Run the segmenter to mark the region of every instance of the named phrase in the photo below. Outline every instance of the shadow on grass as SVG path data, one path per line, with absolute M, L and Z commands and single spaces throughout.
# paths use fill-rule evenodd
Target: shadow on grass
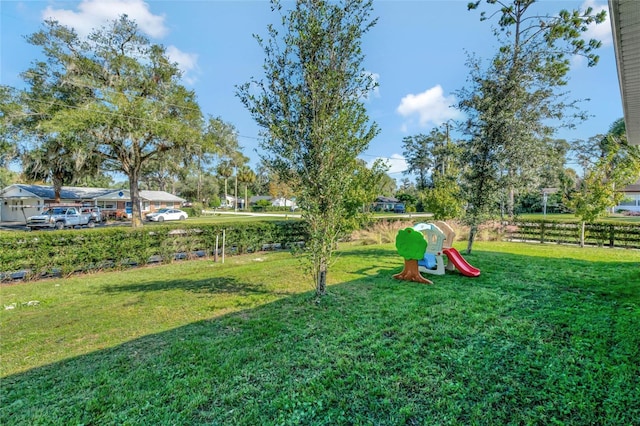
M 497 277 L 506 279 L 512 290 L 519 288 L 530 292 L 538 288 L 552 287 L 558 290 L 571 292 L 589 297 L 597 296 L 606 298 L 610 300 L 619 300 L 640 305 L 640 262 L 622 262 L 605 260 L 599 261 L 588 261 L 569 258 L 543 258 L 497 252 L 485 251 L 476 257 L 475 254 L 467 258 L 472 260 L 477 258 L 481 265 L 482 274 L 486 277 Z
M 435 278 L 432 286 L 394 281 L 385 267 L 378 274 L 330 287 L 328 296 L 317 305 L 309 293 L 292 296 L 256 308 L 198 322 L 166 332 L 153 334 L 114 347 L 3 378 L 1 387 L 0 424 L 521 424 L 633 424 L 640 416 L 640 338 L 632 327 L 640 321 L 640 311 L 622 307 L 638 303 L 632 292 L 638 290 L 637 265 L 631 263 L 552 259 L 479 251 L 467 258 L 484 272 L 475 280 L 454 273 Z M 219 282 L 174 280 L 124 288 L 118 285 L 108 291 L 155 291 L 180 287 L 196 291 L 246 291 L 246 285 L 260 291 L 259 286 L 224 278 Z M 356 247 L 340 257 L 367 255 Z M 395 255 L 392 250 L 373 250 L 379 256 Z
M 360 246 L 351 246 L 346 250 L 341 250 L 337 252 L 336 257 L 341 258 L 354 258 L 352 257 L 368 259 L 372 258 L 378 260 L 381 258 L 389 259 L 393 260 L 402 259 L 396 249 L 382 248 L 365 245 Z
M 263 284 L 253 282 L 241 281 L 234 277 L 207 277 L 209 278 L 195 280 L 175 279 L 146 282 L 135 284 L 107 285 L 104 289 L 104 293 L 118 293 L 120 292 L 131 293 L 157 291 L 166 291 L 178 289 L 196 293 L 221 294 L 236 294 L 240 295 L 255 294 L 266 294 L 272 292 L 264 288 Z

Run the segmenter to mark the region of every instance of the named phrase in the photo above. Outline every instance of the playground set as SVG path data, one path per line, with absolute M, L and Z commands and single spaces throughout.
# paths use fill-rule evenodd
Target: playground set
M 470 265 L 458 251 L 452 247 L 456 232 L 445 222 L 437 221 L 433 223 L 418 223 L 412 228 L 408 228 L 399 231 L 396 240 L 396 247 L 400 255 L 405 258 L 405 267 L 402 273 L 394 275 L 394 278 L 404 280 L 431 284 L 432 282 L 421 276 L 420 272 L 437 275 L 443 275 L 448 271 L 458 270 L 463 275 L 469 277 L 476 277 L 480 276 L 480 270 Z

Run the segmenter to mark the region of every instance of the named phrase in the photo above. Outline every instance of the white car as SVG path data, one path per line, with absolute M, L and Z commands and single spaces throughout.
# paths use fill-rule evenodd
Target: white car
M 147 220 L 160 222 L 172 220 L 184 220 L 188 218 L 188 214 L 182 210 L 170 208 L 163 208 L 149 214 L 145 215 Z

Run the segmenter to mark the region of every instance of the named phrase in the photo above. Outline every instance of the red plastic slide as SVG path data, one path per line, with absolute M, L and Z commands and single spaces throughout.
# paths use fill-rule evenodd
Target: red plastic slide
M 447 248 L 442 251 L 447 256 L 449 260 L 460 272 L 462 274 L 469 277 L 478 277 L 480 274 L 480 270 L 470 265 L 455 248 Z

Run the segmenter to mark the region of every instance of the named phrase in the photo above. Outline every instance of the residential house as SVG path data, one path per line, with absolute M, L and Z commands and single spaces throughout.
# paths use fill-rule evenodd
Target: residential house
M 221 203 L 220 207 L 222 208 L 233 209 L 243 209 L 244 205 L 244 198 L 240 197 L 235 197 L 227 194 L 226 198 L 224 197 L 221 198 Z
M 635 184 L 629 185 L 624 188 L 623 191 L 625 195 L 624 199 L 614 209 L 614 211 L 627 211 L 640 212 L 640 179 Z
M 41 185 L 14 184 L 0 190 L 0 221 L 25 223 L 27 218 L 38 214 L 49 205 L 55 203 L 54 187 Z M 120 212 L 131 215 L 131 202 L 129 190 L 106 188 L 62 187 L 60 195 L 60 203 L 80 203 L 100 207 L 107 217 L 110 213 Z M 179 208 L 186 200 L 163 191 L 147 191 L 143 190 L 139 192 L 142 212 L 152 211 L 165 207 Z
M 372 210 L 377 212 L 384 211 L 382 212 L 394 211 L 397 205 L 402 203 L 395 197 L 378 196 L 372 204 Z
M 265 200 L 269 202 L 271 206 L 278 207 L 288 207 L 295 208 L 297 207 L 295 198 L 290 199 L 283 197 L 261 196 L 252 196 L 249 200 L 249 206 L 256 205 L 258 201 Z

